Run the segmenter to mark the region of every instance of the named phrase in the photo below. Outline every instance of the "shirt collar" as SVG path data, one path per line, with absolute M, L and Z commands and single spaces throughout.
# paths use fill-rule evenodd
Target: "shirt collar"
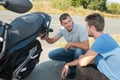
M 72 33 L 76 31 L 75 28 L 75 24 L 73 22 L 72 31 L 68 33 Z M 65 28 L 66 32 L 68 32 L 67 29 L 66 30 Z

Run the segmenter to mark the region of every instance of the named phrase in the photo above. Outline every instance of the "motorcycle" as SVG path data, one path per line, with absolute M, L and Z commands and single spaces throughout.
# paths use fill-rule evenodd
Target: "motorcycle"
M 9 23 L 5 23 L 1 21 L 0 22 L 0 78 L 4 80 L 19 80 L 24 78 L 28 76 L 32 71 L 38 63 L 39 61 L 40 55 L 42 51 L 43 50 L 40 41 L 36 38 L 40 35 L 38 34 L 44 34 L 44 36 L 50 34 L 48 33 L 54 31 L 49 27 L 50 25 L 51 20 L 51 16 L 43 12 L 33 12 L 35 13 L 31 13 L 21 16 L 20 16 L 16 18 L 8 24 Z M 32 4 L 29 0 L 0 0 L 0 5 L 3 5 L 6 9 L 19 13 L 24 13 L 28 11 L 32 8 L 33 5 Z

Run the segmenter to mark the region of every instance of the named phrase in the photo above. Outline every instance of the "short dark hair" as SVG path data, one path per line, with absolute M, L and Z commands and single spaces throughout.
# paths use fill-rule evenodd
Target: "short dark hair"
M 64 14 L 60 15 L 59 19 L 61 23 L 63 19 L 64 20 L 68 17 L 70 17 L 71 18 L 69 14 L 67 13 L 62 13 Z
M 104 30 L 105 22 L 103 16 L 102 16 L 98 13 L 95 13 L 91 14 L 87 16 L 86 15 L 85 22 L 86 20 L 89 26 L 95 26 L 98 32 L 99 31 L 103 31 Z

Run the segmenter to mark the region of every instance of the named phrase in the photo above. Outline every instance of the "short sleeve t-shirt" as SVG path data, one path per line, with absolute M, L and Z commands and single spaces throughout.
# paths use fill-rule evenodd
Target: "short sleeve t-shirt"
M 111 54 L 111 51 L 119 47 L 119 46 L 113 38 L 107 34 L 102 34 L 101 36 L 96 39 L 90 50 L 92 50 L 98 53 L 97 57 L 96 58 L 96 63 L 99 70 L 103 73 L 111 80 L 119 80 L 116 78 L 119 78 L 119 76 L 117 76 L 118 73 L 115 74 L 114 72 L 118 70 L 113 70 L 112 68 L 114 67 L 115 69 L 117 65 L 113 66 L 112 64 L 114 64 L 114 62 L 109 62 L 111 61 L 115 61 L 115 58 L 113 58 L 114 54 L 118 54 L 119 53 L 114 53 L 112 52 Z M 119 58 L 117 57 L 116 57 L 117 59 Z M 120 63 L 120 62 L 118 63 L 119 65 Z M 120 61 L 120 56 L 119 59 Z M 120 75 L 120 72 L 119 73 Z
M 88 40 L 88 36 L 86 31 L 84 27 L 80 25 L 74 23 L 73 26 L 73 28 L 71 32 L 69 32 L 63 27 L 60 28 L 60 31 L 59 29 L 55 36 L 57 36 L 59 38 L 64 37 L 67 42 L 82 42 L 86 40 Z

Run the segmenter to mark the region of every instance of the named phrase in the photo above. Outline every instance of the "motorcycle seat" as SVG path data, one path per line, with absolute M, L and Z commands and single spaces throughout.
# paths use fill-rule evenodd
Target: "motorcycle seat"
M 45 18 L 41 12 L 35 12 L 37 13 L 32 13 L 24 16 L 18 17 L 11 22 L 11 26 L 12 26 L 8 31 L 7 47 L 8 49 L 12 47 L 16 44 L 22 41 L 23 41 L 28 38 L 35 34 L 39 34 L 40 29 L 43 27 L 44 19 Z

